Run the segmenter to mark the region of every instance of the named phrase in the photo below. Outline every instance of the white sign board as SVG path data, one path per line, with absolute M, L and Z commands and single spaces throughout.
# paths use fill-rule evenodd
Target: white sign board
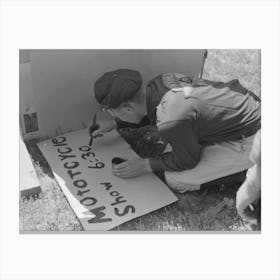
M 143 215 L 177 201 L 176 196 L 169 190 L 167 186 L 152 173 L 147 175 L 129 179 L 122 179 L 113 175 L 111 163 L 112 158 L 117 157 L 128 158 L 137 155 L 116 131 L 108 133 L 101 137 L 95 139 L 91 148 L 89 145 L 89 137 L 87 129 L 83 129 L 56 137 L 38 144 L 38 145 L 48 162 L 66 197 L 83 226 L 85 230 L 109 230 L 127 221 Z

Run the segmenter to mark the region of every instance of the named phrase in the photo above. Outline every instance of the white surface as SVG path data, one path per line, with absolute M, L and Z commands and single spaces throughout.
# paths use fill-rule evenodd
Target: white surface
M 176 201 L 176 197 L 163 182 L 162 182 L 152 173 L 137 178 L 123 179 L 113 175 L 111 161 L 113 157 L 129 158 L 137 156 L 135 153 L 116 131 L 109 132 L 102 137 L 94 139 L 92 147 L 88 146 L 89 138 L 87 129 L 84 129 L 56 137 L 38 144 L 40 149 L 49 163 L 56 178 L 70 204 L 83 226 L 85 230 L 108 230 L 124 222 L 158 209 Z M 100 207 L 104 207 L 101 213 L 104 217 L 96 217 L 89 211 Z M 101 163 L 105 165 L 101 168 L 88 168 L 97 166 Z M 70 169 L 76 175 L 69 176 Z M 110 183 L 111 186 L 106 187 L 105 183 Z M 83 192 L 79 194 L 79 190 Z
M 1 99 L 0 104 L 1 138 L 0 215 L 1 220 L 0 235 L 0 257 L 1 265 L 0 276 L 4 279 L 68 279 L 190 279 L 252 279 L 279 279 L 280 275 L 279 269 L 280 181 L 279 142 L 280 124 L 279 49 L 279 1 L 176 1 L 110 2 L 111 9 L 108 8 L 109 1 L 97 2 L 66 1 L 26 2 L 22 0 L 18 2 L 12 1 L 1 12 Z M 143 48 L 262 48 L 262 60 L 262 180 L 265 184 L 262 190 L 262 233 L 258 235 L 230 234 L 104 234 L 84 235 L 68 234 L 20 235 L 18 229 L 18 187 L 19 182 L 18 163 L 18 48 L 103 48 L 107 47 L 122 48 L 126 47 Z M 170 39 L 166 39 L 166 34 L 171 34 Z
M 20 140 L 20 187 L 20 191 L 25 191 L 29 189 L 35 188 L 40 186 L 37 175 L 26 147 L 21 138 Z

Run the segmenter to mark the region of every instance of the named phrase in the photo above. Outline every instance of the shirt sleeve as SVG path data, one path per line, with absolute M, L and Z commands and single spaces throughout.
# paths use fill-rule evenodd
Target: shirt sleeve
M 172 148 L 172 152 L 167 152 L 158 157 L 149 159 L 150 165 L 153 171 L 158 171 L 162 170 L 167 171 L 181 171 L 194 168 L 200 160 L 201 152 L 201 146 L 199 143 L 199 138 L 195 128 L 195 120 L 189 119 L 185 120 L 181 120 L 169 122 L 162 124 L 159 129 L 159 133 L 163 140 L 165 142 L 170 144 Z
M 140 122 L 138 124 L 126 122 L 121 120 L 117 118 L 115 119 L 117 126 L 117 130 L 125 128 L 138 128 L 150 125 L 150 121 L 148 117 L 149 116 L 144 116 Z

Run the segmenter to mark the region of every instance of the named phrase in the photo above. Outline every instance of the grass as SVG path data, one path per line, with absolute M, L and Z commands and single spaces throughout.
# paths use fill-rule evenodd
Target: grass
M 119 231 L 125 230 L 150 231 L 197 231 L 204 230 L 225 231 L 234 230 L 239 231 L 252 229 L 248 225 L 244 224 L 237 214 L 235 207 L 235 196 L 238 185 L 234 185 L 226 188 L 221 188 L 221 186 L 214 186 L 213 188 L 185 194 L 178 195 L 179 201 L 173 204 L 123 224 L 113 229 Z M 19 207 L 20 231 L 81 231 L 82 227 L 60 189 L 54 177 L 48 164 L 35 144 L 35 142 L 28 142 L 28 148 L 41 184 L 42 192 L 38 197 L 26 199 L 20 198 Z M 208 57 L 205 64 L 203 78 L 214 80 L 227 81 L 234 78 L 238 78 L 243 85 L 260 96 L 261 92 L 260 79 L 260 50 L 208 50 Z M 138 139 L 134 146 L 135 150 L 141 151 L 141 156 L 145 156 L 144 148 L 151 153 L 156 153 L 160 152 L 162 147 L 153 144 L 151 140 L 147 141 L 147 131 L 138 132 L 132 131 L 124 131 L 125 135 L 132 144 L 134 139 Z M 226 203 L 219 213 L 216 213 L 215 207 L 226 200 L 231 203 Z
M 212 80 L 221 81 L 227 81 L 238 78 L 243 86 L 257 94 L 260 98 L 261 94 L 261 51 L 259 50 L 249 49 L 251 50 L 208 50 L 208 57 L 207 57 L 203 74 L 203 78 Z

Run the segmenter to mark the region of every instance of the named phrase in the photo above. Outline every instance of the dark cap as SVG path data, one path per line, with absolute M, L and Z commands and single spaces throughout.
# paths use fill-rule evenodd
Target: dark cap
M 136 92 L 141 88 L 142 84 L 142 78 L 139 72 L 134 70 L 126 69 L 120 69 L 106 73 L 96 81 L 94 87 L 95 97 L 99 104 L 111 108 L 117 108 L 120 104 L 129 100 L 133 98 Z

